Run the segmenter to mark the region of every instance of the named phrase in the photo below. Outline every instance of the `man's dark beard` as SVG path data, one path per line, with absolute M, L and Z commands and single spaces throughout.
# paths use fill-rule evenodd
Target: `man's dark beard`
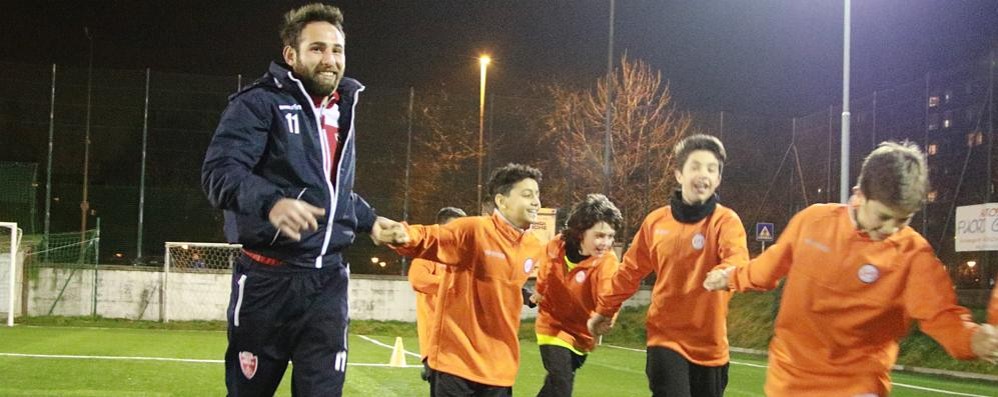
M 315 96 L 324 97 L 330 95 L 335 89 L 335 87 L 329 88 L 328 89 L 324 87 L 311 78 L 302 77 L 301 79 L 305 89 L 309 94 Z
M 304 67 L 304 63 L 298 58 L 298 64 L 292 67 L 292 70 L 297 78 L 301 81 L 306 91 L 309 95 L 320 97 L 331 95 L 336 88 L 335 86 L 327 90 L 320 85 L 316 80 L 316 76 L 309 70 L 299 70 L 299 67 Z

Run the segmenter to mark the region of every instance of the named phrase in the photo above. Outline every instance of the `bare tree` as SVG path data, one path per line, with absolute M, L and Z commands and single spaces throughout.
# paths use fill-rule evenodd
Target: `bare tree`
M 673 103 L 668 84 L 663 80 L 660 72 L 654 71 L 645 63 L 639 60 L 630 60 L 625 55 L 611 76 L 600 79 L 593 89 L 577 90 L 558 85 L 552 86 L 548 91 L 554 105 L 541 116 L 544 125 L 543 140 L 557 144 L 557 155 L 550 159 L 548 169 L 557 169 L 562 178 L 546 179 L 545 189 L 549 191 L 564 192 L 568 205 L 588 193 L 601 191 L 603 180 L 605 125 L 606 106 L 613 106 L 611 132 L 611 191 L 605 193 L 622 209 L 627 227 L 633 230 L 650 210 L 665 203 L 668 195 L 676 183 L 671 167 L 673 146 L 692 131 L 692 117 L 687 113 L 678 111 Z M 608 85 L 613 85 L 613 98 L 608 97 Z M 626 229 L 621 235 L 626 238 Z
M 422 223 L 431 223 L 437 210 L 444 206 L 454 206 L 463 208 L 470 214 L 478 210 L 474 203 L 476 195 L 477 133 L 477 122 L 474 111 L 467 109 L 468 105 L 441 90 L 436 94 L 424 96 L 415 118 L 410 196 L 412 220 Z

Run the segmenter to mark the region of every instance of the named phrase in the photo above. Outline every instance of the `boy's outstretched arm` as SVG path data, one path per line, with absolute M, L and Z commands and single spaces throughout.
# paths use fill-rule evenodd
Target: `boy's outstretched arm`
M 785 230 L 774 245 L 744 266 L 736 266 L 732 263 L 722 263 L 709 272 L 703 283 L 705 289 L 714 291 L 719 290 L 729 290 L 742 291 L 755 290 L 760 291 L 774 289 L 779 281 L 787 275 L 792 264 L 794 248 L 800 229 L 800 225 L 806 216 L 805 212 L 801 212 L 793 217 Z
M 918 321 L 922 331 L 934 339 L 954 358 L 966 360 L 978 358 L 985 360 L 992 361 L 998 358 L 998 338 L 993 327 L 987 324 L 981 325 L 974 323 L 970 311 L 958 304 L 952 283 L 942 264 L 932 251 L 931 247 L 926 247 L 913 256 L 911 267 L 902 297 L 905 309 L 910 317 Z
M 624 256 L 623 260 L 609 279 L 600 289 L 597 298 L 595 312 L 587 323 L 590 332 L 597 336 L 601 335 L 609 331 L 613 324 L 613 319 L 625 300 L 632 296 L 640 287 L 641 280 L 654 270 L 654 265 L 650 256 L 651 240 L 654 234 L 651 222 L 647 218 L 632 240 L 632 244 Z

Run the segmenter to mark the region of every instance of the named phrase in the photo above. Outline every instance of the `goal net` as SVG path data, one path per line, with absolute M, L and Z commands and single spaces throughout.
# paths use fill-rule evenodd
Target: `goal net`
M 164 322 L 195 320 L 225 320 L 229 298 L 232 268 L 242 246 L 237 244 L 186 242 L 166 242 L 163 275 L 161 317 Z
M 21 292 L 20 288 L 23 269 L 23 263 L 19 248 L 21 234 L 16 222 L 0 222 L 0 312 L 5 320 L 7 326 L 13 326 L 15 317 L 21 315 Z

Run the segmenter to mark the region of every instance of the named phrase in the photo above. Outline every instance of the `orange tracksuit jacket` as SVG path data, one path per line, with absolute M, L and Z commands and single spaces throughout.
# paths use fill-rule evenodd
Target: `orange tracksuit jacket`
M 523 299 L 521 290 L 529 274 L 544 254 L 544 246 L 534 235 L 514 227 L 497 211 L 490 217 L 464 217 L 443 225 L 414 225 L 406 227 L 411 240 L 406 245 L 393 247 L 401 255 L 417 257 L 448 265 L 443 277 L 437 298 L 437 309 L 434 314 L 427 355 L 429 366 L 435 370 L 487 385 L 506 387 L 513 385 L 518 371 L 520 352 L 518 336 Z
M 890 369 L 898 355 L 898 340 L 908 333 L 911 320 L 917 320 L 922 330 L 940 343 L 950 355 L 960 359 L 972 359 L 971 336 L 979 327 L 971 321 L 969 310 L 957 305 L 955 293 L 949 277 L 927 241 L 910 227 L 906 227 L 882 241 L 874 241 L 857 231 L 847 206 L 839 204 L 817 204 L 795 215 L 776 244 L 747 265 L 734 270 L 729 282 L 731 288 L 738 291 L 773 289 L 780 278 L 787 277 L 769 351 L 769 363 L 765 391 L 768 396 L 850 396 L 866 393 L 885 396 L 890 392 Z
M 696 223 L 687 224 L 674 220 L 670 206 L 660 208 L 650 213 L 644 220 L 611 283 L 611 292 L 600 296 L 596 312 L 608 317 L 616 313 L 624 301 L 637 291 L 643 278 L 653 271 L 657 275 L 646 320 L 648 346 L 664 347 L 677 352 L 693 363 L 705 366 L 721 366 L 729 361 L 726 320 L 731 293 L 706 291 L 702 285 L 707 273 L 720 263 L 743 266 L 749 260 L 745 233 L 741 220 L 733 210 L 718 204 L 713 213 Z
M 419 341 L 420 356 L 425 359 L 429 348 L 429 337 L 436 304 L 435 299 L 445 271 L 445 266 L 435 262 L 417 258 L 412 261 L 408 273 L 408 279 L 416 294 L 417 326 L 417 330 Z
M 540 303 L 535 325 L 537 334 L 553 336 L 572 344 L 575 349 L 581 352 L 588 352 L 593 350 L 595 346 L 593 335 L 588 331 L 587 322 L 594 312 L 599 295 L 610 293 L 612 277 L 618 266 L 618 260 L 613 252 L 607 252 L 601 257 L 590 257 L 582 261 L 569 271 L 565 262 L 565 242 L 558 235 L 547 244 L 547 251 L 537 275 L 536 291 L 544 298 Z

